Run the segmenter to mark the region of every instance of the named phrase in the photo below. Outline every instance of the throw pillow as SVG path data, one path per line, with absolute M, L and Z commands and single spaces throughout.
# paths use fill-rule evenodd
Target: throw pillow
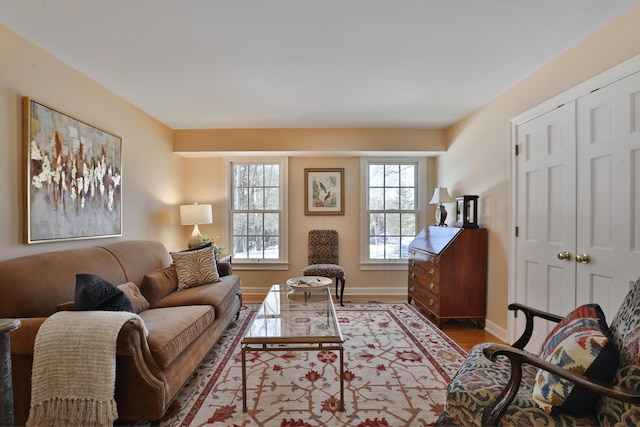
M 132 304 L 123 291 L 101 277 L 93 274 L 76 274 L 76 284 L 74 300 L 74 304 L 75 310 L 83 311 L 90 310 L 121 311 L 134 312 Z
M 231 275 L 233 270 L 232 263 L 230 262 L 217 261 L 217 267 L 218 273 L 220 278 Z
M 190 251 L 170 253 L 175 264 L 178 278 L 178 291 L 192 287 L 210 283 L 219 282 L 220 280 L 215 262 L 213 248 L 209 246 L 204 248 Z
M 149 308 L 150 304 L 142 294 L 139 288 L 132 282 L 128 282 L 124 284 L 118 285 L 118 289 L 122 290 L 130 301 L 133 307 L 134 313 L 139 313 Z
M 214 249 L 214 260 L 218 274 L 219 277 L 223 277 L 230 274 L 230 273 L 226 272 L 229 271 L 229 268 L 225 268 L 225 266 L 221 266 L 221 264 L 217 258 L 215 252 L 215 248 L 214 248 L 212 243 L 210 242 L 199 246 L 183 250 L 183 251 L 180 252 L 189 252 L 198 250 L 210 247 Z
M 539 356 L 549 362 L 578 374 L 582 374 L 592 379 L 608 382 L 612 379 L 617 369 L 619 361 L 618 351 L 606 323 L 604 314 L 598 304 L 587 304 L 577 308 L 559 322 L 544 341 Z M 600 395 L 589 391 L 555 375 L 540 369 L 537 374 L 533 392 L 533 399 L 547 412 L 552 414 L 565 412 L 578 416 L 584 416 L 593 412 Z
M 152 306 L 156 302 L 177 290 L 178 282 L 175 265 L 170 265 L 172 266 L 157 270 L 144 276 L 140 289 L 142 294 Z

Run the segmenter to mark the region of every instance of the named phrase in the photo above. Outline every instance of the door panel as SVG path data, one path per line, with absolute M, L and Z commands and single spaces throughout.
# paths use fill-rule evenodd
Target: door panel
M 557 255 L 566 251 L 573 255 L 576 237 L 575 220 L 575 102 L 564 105 L 517 127 L 517 141 L 520 151 L 517 161 L 517 223 L 521 234 L 516 240 L 517 265 L 515 301 L 535 308 L 560 314 L 568 312 L 575 307 L 575 264 L 572 260 L 560 260 Z M 527 349 L 536 352 L 553 325 L 537 321 L 535 331 Z M 516 320 L 516 337 L 524 330 L 524 315 Z
M 577 238 L 576 249 L 579 254 L 589 254 L 589 263 L 578 263 L 576 268 L 577 304 L 593 302 L 601 305 L 608 321 L 612 320 L 631 285 L 640 275 L 639 209 L 640 185 L 638 174 L 640 154 L 640 75 L 637 73 L 578 99 L 577 104 L 577 170 L 578 184 L 577 207 Z

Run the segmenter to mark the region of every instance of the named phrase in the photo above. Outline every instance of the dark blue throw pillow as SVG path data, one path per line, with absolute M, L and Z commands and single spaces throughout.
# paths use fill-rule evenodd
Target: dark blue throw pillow
M 117 311 L 123 311 L 134 312 L 133 306 L 125 293 L 109 282 L 99 276 L 92 274 L 76 274 L 76 284 L 74 302 L 75 310 L 85 311 L 92 310 Z

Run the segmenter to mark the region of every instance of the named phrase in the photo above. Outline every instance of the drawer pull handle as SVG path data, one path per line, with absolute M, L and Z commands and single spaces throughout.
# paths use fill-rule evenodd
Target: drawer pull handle
M 415 278 L 415 276 L 414 272 L 411 272 L 411 278 Z
M 431 269 L 428 271 L 430 275 L 434 275 L 435 273 L 435 269 L 431 268 L 433 269 Z
M 432 307 L 435 303 L 433 299 L 430 299 L 429 303 Z
M 430 289 L 432 289 L 432 291 L 435 287 L 434 283 L 432 281 L 430 284 Z
M 411 266 L 415 266 L 415 261 L 413 260 L 411 260 Z
M 413 286 L 412 285 L 409 289 L 410 292 L 414 292 L 415 291 L 415 287 Z

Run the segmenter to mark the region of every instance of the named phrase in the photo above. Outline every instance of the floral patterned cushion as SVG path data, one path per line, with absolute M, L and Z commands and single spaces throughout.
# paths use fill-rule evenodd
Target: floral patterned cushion
M 616 346 L 620 352 L 620 365 L 613 379 L 614 384 L 640 391 L 640 279 L 638 279 L 629 292 L 611 324 L 611 333 Z M 624 403 L 608 397 L 602 397 L 597 408 L 597 412 L 600 425 L 608 426 L 617 425 L 640 425 L 640 406 Z
M 510 376 L 510 363 L 507 357 L 501 356 L 494 362 L 485 357 L 482 351 L 488 344 L 484 343 L 474 347 L 458 372 L 447 388 L 447 393 L 444 416 L 448 423 L 463 426 L 480 426 L 483 413 L 486 407 L 495 400 L 498 395 L 506 386 Z M 548 414 L 536 404 L 532 397 L 532 391 L 537 369 L 531 365 L 523 364 L 522 383 L 516 396 L 500 421 L 501 426 L 554 426 L 563 425 L 592 426 L 599 423 L 593 414 L 579 418 L 566 414 Z
M 339 264 L 338 245 L 338 233 L 334 230 L 310 230 L 308 237 L 308 264 Z
M 598 304 L 586 304 L 575 309 L 558 323 L 543 342 L 539 356 L 544 360 L 579 374 L 583 374 L 592 379 L 608 382 L 612 379 L 618 367 L 618 351 L 613 342 L 611 334 L 605 320 L 605 315 Z M 538 370 L 533 392 L 533 399 L 547 412 L 565 411 L 577 415 L 585 415 L 593 411 L 600 395 L 580 387 L 545 370 Z
M 340 266 L 332 264 L 316 264 L 314 265 L 308 266 L 303 269 L 302 272 L 304 276 L 318 276 L 334 278 L 345 278 L 345 269 Z

